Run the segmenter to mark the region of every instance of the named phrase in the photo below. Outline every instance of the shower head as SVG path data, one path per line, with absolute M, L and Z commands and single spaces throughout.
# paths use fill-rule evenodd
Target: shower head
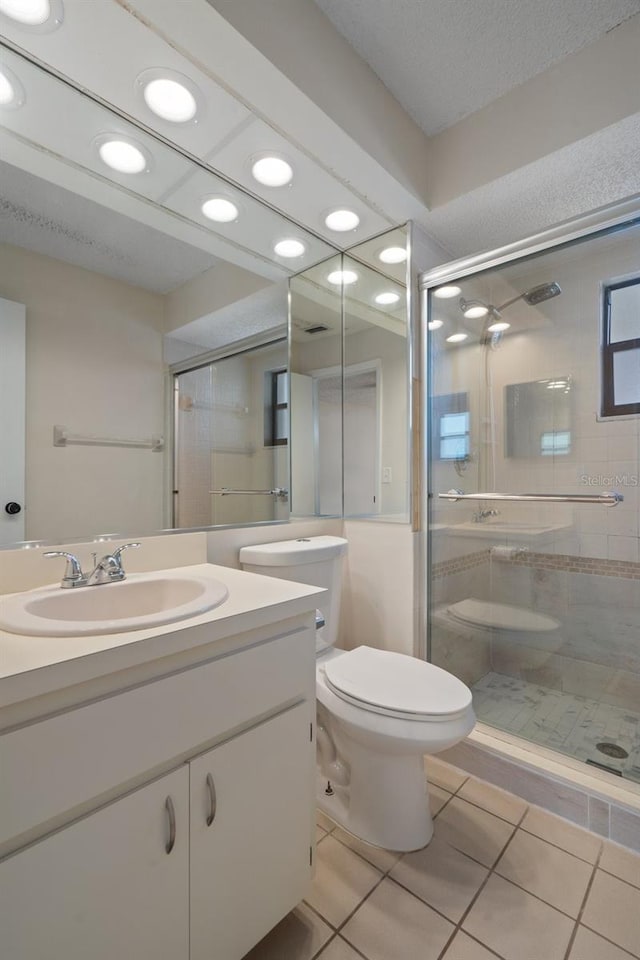
M 562 291 L 558 283 L 554 281 L 553 282 L 541 284 L 527 291 L 521 295 L 527 304 L 534 306 L 542 302 L 560 295 Z

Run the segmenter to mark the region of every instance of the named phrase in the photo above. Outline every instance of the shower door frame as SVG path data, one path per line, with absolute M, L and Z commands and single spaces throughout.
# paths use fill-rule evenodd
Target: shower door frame
M 414 453 L 416 461 L 419 465 L 422 508 L 422 527 L 419 542 L 419 569 L 424 573 L 415 579 L 415 603 L 418 614 L 418 635 L 415 643 L 416 655 L 421 659 L 431 661 L 429 605 L 429 586 L 431 541 L 428 535 L 431 461 L 428 431 L 431 387 L 430 347 L 431 341 L 428 326 L 430 316 L 429 291 L 434 288 L 524 258 L 626 228 L 634 224 L 640 224 L 640 194 L 630 199 L 620 201 L 564 222 L 514 243 L 446 263 L 421 274 L 418 283 L 420 295 L 420 341 L 423 345 L 420 358 L 420 374 L 421 391 L 420 402 L 421 422 L 425 425 L 418 438 L 414 434 L 414 442 L 420 446 Z

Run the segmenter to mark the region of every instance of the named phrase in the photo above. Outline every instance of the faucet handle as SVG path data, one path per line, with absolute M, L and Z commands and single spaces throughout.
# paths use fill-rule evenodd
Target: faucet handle
M 43 554 L 44 558 L 61 557 L 66 558 L 66 563 L 65 572 L 62 581 L 63 586 L 80 582 L 84 579 L 84 575 L 82 571 L 80 563 L 77 557 L 71 553 L 63 551 L 48 551 Z
M 142 544 L 139 542 L 131 542 L 123 545 L 116 549 L 111 555 L 118 565 L 122 567 L 121 555 L 124 550 L 131 548 L 139 548 Z

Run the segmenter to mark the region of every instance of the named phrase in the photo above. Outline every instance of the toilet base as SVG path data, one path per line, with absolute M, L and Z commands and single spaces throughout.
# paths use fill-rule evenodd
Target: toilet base
M 366 764 L 361 766 L 351 753 L 351 781 L 346 787 L 332 783 L 333 794 L 326 793 L 327 780 L 319 769 L 317 773 L 317 804 L 320 810 L 351 834 L 372 845 L 400 852 L 414 851 L 425 847 L 431 839 L 433 832 L 433 823 L 429 807 L 428 790 L 422 756 L 386 756 L 377 757 L 367 751 Z

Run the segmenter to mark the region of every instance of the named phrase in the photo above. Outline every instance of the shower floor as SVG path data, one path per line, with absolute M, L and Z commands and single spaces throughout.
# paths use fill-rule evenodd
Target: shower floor
M 640 714 L 610 704 L 548 688 L 505 675 L 490 672 L 472 686 L 474 708 L 478 719 L 490 725 L 584 761 L 593 761 L 629 779 L 640 782 Z M 609 743 L 622 748 L 628 753 L 628 758 L 618 759 L 598 750 L 596 744 Z

